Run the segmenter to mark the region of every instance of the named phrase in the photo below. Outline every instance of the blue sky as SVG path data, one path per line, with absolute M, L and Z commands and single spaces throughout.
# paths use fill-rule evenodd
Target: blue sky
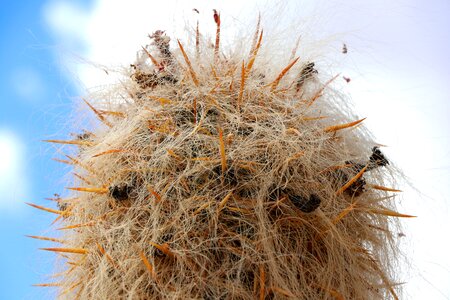
M 164 7 L 155 7 L 154 2 L 134 0 L 124 1 L 103 0 L 69 1 L 48 0 L 44 1 L 10 1 L 0 9 L 0 104 L 0 233 L 3 240 L 0 250 L 0 299 L 54 299 L 51 289 L 33 288 L 31 284 L 45 282 L 54 267 L 54 255 L 36 250 L 47 243 L 24 238 L 25 234 L 52 235 L 48 228 L 53 217 L 26 206 L 24 202 L 51 205 L 45 198 L 63 191 L 67 168 L 51 159 L 58 156 L 54 147 L 40 141 L 49 137 L 62 138 L 68 135 L 72 113 L 77 96 L 85 94 L 85 90 L 107 82 L 103 71 L 94 68 L 82 60 L 115 67 L 133 62 L 136 49 L 146 43 L 146 34 L 156 29 L 164 28 L 176 36 L 183 29 L 184 23 L 174 23 L 175 15 L 189 17 L 194 7 L 206 12 L 217 7 L 225 20 L 253 15 L 255 6 L 263 11 L 269 1 L 194 1 L 166 0 Z M 313 15 L 321 26 L 316 33 L 348 43 L 349 53 L 345 61 L 336 61 L 334 67 L 353 79 L 345 91 L 351 94 L 357 110 L 382 144 L 387 144 L 386 153 L 406 173 L 416 190 L 404 183 L 399 188 L 405 190 L 401 211 L 420 217 L 405 224 L 404 248 L 412 267 L 403 277 L 407 281 L 405 299 L 450 299 L 450 212 L 450 100 L 450 2 L 445 0 L 422 1 L 410 0 L 389 1 L 385 0 L 347 0 L 311 1 L 305 0 L 301 6 L 290 0 L 290 12 L 302 16 Z
M 0 10 L 0 36 L 1 40 L 0 55 L 0 156 L 0 235 L 2 239 L 0 250 L 0 299 L 46 298 L 46 292 L 30 286 L 45 280 L 44 274 L 50 274 L 53 268 L 53 256 L 36 250 L 46 244 L 24 237 L 25 234 L 43 234 L 52 220 L 48 215 L 27 206 L 23 202 L 32 202 L 49 205 L 45 198 L 60 190 L 61 177 L 64 173 L 60 165 L 50 159 L 55 155 L 50 147 L 39 141 L 61 131 L 60 125 L 71 109 L 71 97 L 77 95 L 69 77 L 65 76 L 55 56 L 57 42 L 51 34 L 42 14 L 44 1 L 4 1 Z M 78 2 L 86 8 L 88 3 Z

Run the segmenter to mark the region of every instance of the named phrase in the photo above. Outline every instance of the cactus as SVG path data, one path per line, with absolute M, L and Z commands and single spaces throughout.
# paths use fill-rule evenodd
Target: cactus
M 56 252 L 60 258 L 60 268 L 54 282 L 39 285 L 57 287 L 60 299 L 378 299 L 397 298 L 398 286 L 395 282 L 397 249 L 395 238 L 398 217 L 412 217 L 396 212 L 393 197 L 399 190 L 384 186 L 395 183 L 396 171 L 362 124 L 364 119 L 356 118 L 348 108 L 348 100 L 331 86 L 338 75 L 322 81 L 315 63 L 291 57 L 283 67 L 276 63 L 268 47 L 264 56 L 259 54 L 265 43 L 259 21 L 246 56 L 239 48 L 223 50 L 220 43 L 221 15 L 214 10 L 216 37 L 213 45 L 202 41 L 197 27 L 194 46 L 190 47 L 178 40 L 176 48 L 170 47 L 170 39 L 161 29 L 151 34 L 152 44 L 142 49 L 135 64 L 130 67 L 127 81 L 104 96 L 101 101 L 83 99 L 100 123 L 69 140 L 46 140 L 76 147 L 76 154 L 62 161 L 73 166 L 73 184 L 69 198 L 55 197 L 59 210 L 30 204 L 56 215 L 61 238 L 33 237 L 60 244 L 43 250 Z

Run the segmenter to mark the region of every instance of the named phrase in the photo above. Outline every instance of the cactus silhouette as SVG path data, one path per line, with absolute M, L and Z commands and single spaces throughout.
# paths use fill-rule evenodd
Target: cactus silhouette
M 223 49 L 220 38 L 221 24 L 220 14 L 214 10 L 215 41 L 207 43 L 195 30 L 195 44 L 173 43 L 162 29 L 150 34 L 151 44 L 142 48 L 135 63 L 129 69 L 128 80 L 112 89 L 101 100 L 83 99 L 99 123 L 68 140 L 46 140 L 52 143 L 73 145 L 78 150 L 63 161 L 73 167 L 73 185 L 67 198 L 55 197 L 59 210 L 31 204 L 56 215 L 60 238 L 32 237 L 60 244 L 54 247 L 41 249 L 57 252 L 61 262 L 54 282 L 37 285 L 57 287 L 60 299 L 397 299 L 398 287 L 395 278 L 397 217 L 412 217 L 397 212 L 392 198 L 398 190 L 386 186 L 395 185 L 395 170 L 357 117 L 349 110 L 346 98 L 332 88 L 336 75 L 320 81 L 322 71 L 311 61 L 286 57 L 284 66 L 277 64 L 269 45 L 263 56 L 258 52 L 265 47 L 264 35 L 259 23 L 245 53 L 240 49 Z

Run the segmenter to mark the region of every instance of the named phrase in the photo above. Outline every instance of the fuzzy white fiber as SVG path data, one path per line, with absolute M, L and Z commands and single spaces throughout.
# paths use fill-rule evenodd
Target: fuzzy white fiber
M 364 126 L 364 121 L 353 112 L 347 98 L 334 87 L 336 76 L 316 62 L 326 47 L 313 52 L 302 40 L 296 49 L 297 37 L 266 34 L 258 23 L 255 33 L 224 44 L 220 38 L 225 29 L 217 12 L 210 24 L 216 34 L 209 38 L 193 28 L 190 39 L 179 41 L 156 28 L 149 45 L 138 52 L 138 59 L 125 71 L 122 82 L 84 98 L 98 122 L 71 140 L 55 142 L 76 144 L 78 150 L 65 161 L 74 167 L 72 194 L 66 198 L 57 198 L 61 216 L 58 226 L 62 231 L 62 246 L 47 249 L 61 254 L 59 276 L 56 284 L 61 299 L 387 299 L 397 299 L 399 288 L 396 279 L 398 217 L 409 217 L 395 211 L 395 178 L 398 174 Z

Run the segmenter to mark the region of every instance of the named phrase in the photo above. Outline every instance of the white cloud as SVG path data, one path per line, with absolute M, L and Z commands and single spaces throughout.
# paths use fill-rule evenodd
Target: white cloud
M 14 212 L 24 207 L 23 202 L 27 199 L 29 186 L 27 173 L 25 166 L 25 156 L 23 144 L 15 134 L 5 129 L 0 129 L 0 209 L 1 213 L 6 212 Z
M 65 0 L 50 0 L 42 6 L 42 17 L 51 35 L 53 35 L 56 45 L 53 46 L 55 56 L 57 59 L 57 66 L 61 68 L 62 73 L 71 79 L 79 78 L 80 70 L 85 68 L 84 61 L 90 57 L 86 55 L 87 43 L 88 21 L 92 16 L 89 11 L 73 2 Z
M 51 31 L 63 45 L 69 49 L 76 50 L 80 50 L 78 47 L 82 44 L 85 38 L 85 29 L 83 26 L 86 24 L 89 14 L 79 6 L 69 1 L 61 1 L 53 0 L 55 1 L 50 1 L 43 6 L 43 15 L 44 19 Z M 77 49 L 73 49 L 74 46 Z

